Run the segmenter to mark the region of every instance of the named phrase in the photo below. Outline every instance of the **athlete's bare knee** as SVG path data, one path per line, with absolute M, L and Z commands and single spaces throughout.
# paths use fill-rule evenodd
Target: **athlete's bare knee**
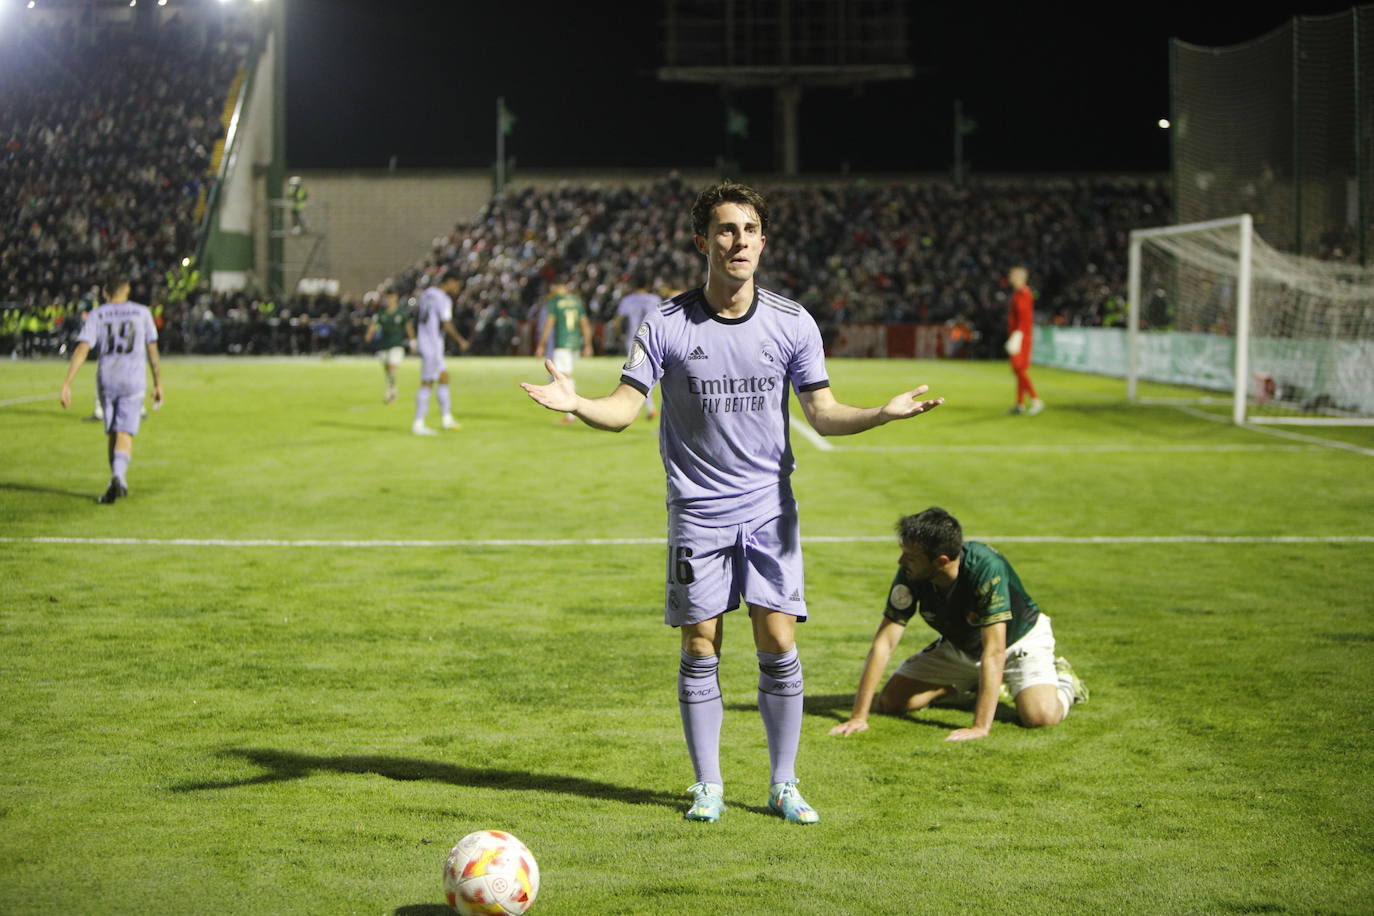
M 878 698 L 876 704 L 878 713 L 890 715 L 898 715 L 907 711 L 907 700 L 900 701 L 883 692 Z
M 1018 710 L 1018 718 L 1023 726 L 1030 729 L 1049 727 L 1057 724 L 1063 719 L 1062 710 L 1048 708 L 1041 706 Z
M 689 655 L 697 657 L 708 657 L 716 653 L 713 642 L 710 638 L 699 635 L 687 636 L 682 640 L 682 649 Z
M 925 707 L 930 702 L 917 694 L 901 690 L 886 689 L 879 694 L 877 702 L 878 711 L 883 714 L 894 715 L 902 715 Z
M 683 651 L 692 656 L 702 658 L 719 654 L 724 629 L 720 625 L 721 621 L 717 618 L 697 624 L 684 625 L 681 629 L 681 646 Z
M 1017 693 L 1015 699 L 1019 722 L 1026 728 L 1039 728 L 1052 726 L 1059 723 L 1065 716 L 1058 694 L 1051 685 L 1032 685 Z
M 756 648 L 760 651 L 772 653 L 780 653 L 790 651 L 795 645 L 795 634 L 796 618 L 790 615 L 757 605 L 749 605 L 749 613 L 753 629 Z

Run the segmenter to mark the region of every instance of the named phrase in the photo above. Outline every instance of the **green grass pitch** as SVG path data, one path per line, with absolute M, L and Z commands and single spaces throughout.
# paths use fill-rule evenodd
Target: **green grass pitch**
M 756 664 L 743 618 L 728 620 L 724 652 L 726 817 L 716 826 L 684 822 L 682 790 L 692 781 L 675 705 L 676 634 L 661 624 L 663 483 L 654 425 L 642 420 L 620 435 L 564 426 L 525 399 L 516 382 L 543 378 L 533 360 L 451 359 L 459 431 L 428 439 L 408 434 L 417 364 L 404 365 L 401 403 L 383 407 L 381 370 L 372 360 L 165 360 L 167 404 L 138 435 L 127 502 L 95 505 L 108 477 L 102 434 L 89 413 L 94 367 L 81 370 L 71 411 L 58 408 L 61 363 L 0 362 L 0 913 L 441 914 L 445 851 L 471 829 L 509 829 L 532 847 L 544 876 L 535 914 L 1371 913 L 1374 801 L 1374 430 L 1321 431 L 1347 448 L 1242 429 L 1167 407 L 1128 406 L 1121 381 L 1041 369 L 1033 375 L 1049 408 L 1038 418 L 1006 416 L 1014 381 L 1003 364 L 832 360 L 835 393 L 849 403 L 874 404 L 919 381 L 949 401 L 931 415 L 819 446 L 793 427 L 812 619 L 798 630 L 808 694 L 798 772 L 822 823 L 794 828 L 765 813 L 766 747 L 755 707 Z M 826 734 L 845 715 L 895 564 L 894 519 L 938 503 L 1011 557 L 1094 696 L 1058 727 L 1030 732 L 1005 719 L 982 742 L 943 742 L 971 713 L 945 708 L 903 719 L 874 717 L 871 731 L 843 740 Z M 583 361 L 581 389 L 609 392 L 619 361 Z M 915 652 L 932 637 L 916 626 L 898 652 Z

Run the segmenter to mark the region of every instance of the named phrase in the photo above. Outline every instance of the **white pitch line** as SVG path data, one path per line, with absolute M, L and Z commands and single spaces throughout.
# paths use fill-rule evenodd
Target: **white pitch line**
M 422 547 L 520 547 L 634 545 L 663 544 L 664 538 L 511 539 L 433 540 L 409 539 L 273 539 L 257 538 L 235 539 L 209 538 L 179 538 L 161 539 L 117 537 L 93 538 L 55 536 L 24 538 L 0 537 L 0 543 L 31 543 L 36 544 L 189 547 L 273 547 L 296 548 L 324 547 L 389 548 Z
M 1211 453 L 1287 451 L 1291 452 L 1313 450 L 1320 446 L 1336 444 L 1329 440 L 1292 434 L 1287 436 L 1310 443 L 1305 445 L 1201 444 L 1183 444 L 1135 445 L 1122 443 L 1084 444 L 1057 444 L 1053 443 L 1009 445 L 999 444 L 969 445 L 837 445 L 814 431 L 809 424 L 793 415 L 790 426 L 820 450 L 829 452 L 902 453 L 1124 453 L 1143 452 L 1170 453 Z M 1211 415 L 1196 411 L 1198 415 L 1213 419 Z M 1345 446 L 1355 450 L 1374 454 L 1353 446 Z M 1254 429 L 1258 432 L 1271 432 L 1267 430 Z
M 41 537 L 0 537 L 0 543 L 89 546 L 301 548 L 407 548 L 652 546 L 665 544 L 664 538 L 514 539 L 426 540 L 225 539 L 207 538 Z M 1374 543 L 1374 535 L 1282 536 L 1219 535 L 1130 536 L 975 535 L 967 539 L 998 543 L 1088 545 L 1109 544 L 1302 544 L 1325 543 Z M 854 535 L 850 536 L 804 536 L 802 541 L 812 544 L 891 543 L 895 536 Z
M 1345 450 L 1368 456 L 1374 456 L 1374 450 L 1343 441 L 1308 435 L 1277 429 L 1262 425 L 1243 424 L 1242 428 L 1251 432 L 1308 443 L 1325 447 Z M 1191 416 L 1219 423 L 1232 424 L 1231 417 L 1222 417 L 1187 405 L 1173 404 L 1174 408 Z
M 803 419 L 799 419 L 793 413 L 788 429 L 795 429 L 817 448 L 823 451 L 836 451 L 836 446 L 818 433 Z
M 59 396 L 55 394 L 41 394 L 9 399 L 0 401 L 0 407 L 6 407 L 21 404 L 51 399 L 55 401 Z
M 997 445 L 948 445 L 840 446 L 836 450 L 846 452 L 954 452 L 959 453 L 978 452 L 991 453 L 1014 452 L 1064 452 L 1068 453 L 1163 452 L 1194 453 L 1235 452 L 1305 451 L 1316 450 L 1317 445 L 1250 445 L 1242 444 L 1190 445 L 1075 444 L 1045 444 Z

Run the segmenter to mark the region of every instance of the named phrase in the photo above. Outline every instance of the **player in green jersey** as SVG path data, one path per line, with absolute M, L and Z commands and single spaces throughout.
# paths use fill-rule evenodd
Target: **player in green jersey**
M 396 377 L 398 368 L 402 362 L 407 344 L 415 339 L 414 327 L 407 312 L 400 307 L 399 294 L 392 289 L 384 295 L 384 308 L 374 315 L 364 338 L 370 340 L 376 338 L 378 347 L 377 354 L 385 372 L 386 380 L 385 404 L 390 404 L 397 399 Z
M 550 297 L 546 305 L 546 316 L 537 347 L 537 352 L 542 359 L 548 356 L 547 346 L 551 338 L 553 342 L 552 360 L 556 369 L 568 377 L 568 387 L 575 391 L 573 377 L 577 354 L 590 357 L 592 353 L 592 330 L 585 306 L 581 298 L 568 290 L 567 284 L 559 282 L 550 288 Z M 566 424 L 574 423 L 577 419 L 570 413 L 566 413 L 559 421 Z
M 938 640 L 904 662 L 885 684 L 876 704 L 879 711 L 897 715 L 924 708 L 935 700 L 976 692 L 973 726 L 952 731 L 947 740 L 975 740 L 989 734 L 1004 681 L 1015 703 L 1019 719 L 1027 727 L 1046 727 L 1061 722 L 1074 703 L 1088 700 L 1088 690 L 1065 659 L 1056 656 L 1050 620 L 1030 597 L 1010 563 L 994 549 L 977 541 L 964 542 L 960 522 L 942 508 L 934 507 L 898 520 L 897 529 L 902 552 L 898 570 L 890 588 L 882 620 L 872 642 L 855 697 L 850 719 L 831 729 L 831 735 L 847 736 L 868 729 L 868 716 L 879 681 L 908 621 L 917 614 L 941 635 Z

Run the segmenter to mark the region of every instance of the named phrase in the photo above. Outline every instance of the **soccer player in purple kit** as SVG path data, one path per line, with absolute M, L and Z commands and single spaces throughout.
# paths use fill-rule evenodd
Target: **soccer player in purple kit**
M 436 285 L 431 285 L 420 294 L 417 306 L 416 348 L 421 360 L 421 384 L 417 392 L 412 432 L 417 435 L 437 435 L 436 431 L 424 424 L 432 393 L 436 395 L 441 409 L 441 424 L 443 429 L 450 430 L 462 428 L 452 416 L 449 378 L 444 360 L 444 335 L 453 339 L 463 352 L 470 348 L 470 342 L 457 331 L 452 322 L 453 298 L 461 287 L 461 276 L 453 271 L 447 271 Z
M 798 791 L 795 767 L 803 706 L 803 677 L 795 646 L 795 624 L 807 617 L 799 523 L 790 481 L 794 461 L 788 438 L 789 385 L 794 388 L 809 424 L 822 435 L 851 435 L 891 421 L 917 416 L 941 404 L 943 399 L 922 400 L 925 385 L 897 395 L 879 408 L 858 408 L 837 402 L 829 386 L 820 334 L 814 320 L 797 303 L 755 285 L 754 276 L 767 239 L 768 211 L 764 197 L 744 185 L 724 181 L 701 192 L 692 209 L 694 240 L 708 267 L 705 284 L 661 303 L 638 329 L 618 387 L 603 399 L 579 396 L 550 362 L 545 365 L 553 380 L 545 385 L 521 383 L 528 396 L 547 409 L 570 412 L 591 427 L 618 432 L 632 423 L 654 383 L 663 384 L 660 448 L 667 475 L 668 544 L 665 622 L 680 629 L 679 710 L 696 777 L 687 819 L 716 822 L 726 807 L 718 753 L 724 708 L 718 677 L 724 614 L 738 607 L 741 597 L 748 606 L 759 667 L 758 705 L 768 741 L 770 764 L 768 808 L 791 823 L 814 824 L 819 817 Z
M 146 359 L 153 376 L 155 408 L 160 407 L 163 399 L 156 328 L 151 312 L 146 306 L 129 301 L 130 283 L 125 277 L 111 280 L 106 289 L 109 300 L 93 310 L 82 326 L 60 394 L 60 403 L 65 410 L 72 401 L 71 383 L 93 349 L 98 355 L 97 384 L 108 441 L 108 458 L 112 474 L 111 482 L 99 502 L 109 505 L 128 494 L 127 473 L 132 457 L 133 439 L 139 430 L 147 384 L 144 363 Z
M 618 304 L 614 321 L 618 324 L 622 324 L 627 357 L 632 350 L 635 335 L 646 319 L 650 311 L 658 307 L 661 301 L 658 296 L 648 291 L 649 281 L 641 276 L 636 278 L 634 290 L 622 298 Z M 651 395 L 645 395 L 644 405 L 649 419 L 654 419 L 658 416 Z

